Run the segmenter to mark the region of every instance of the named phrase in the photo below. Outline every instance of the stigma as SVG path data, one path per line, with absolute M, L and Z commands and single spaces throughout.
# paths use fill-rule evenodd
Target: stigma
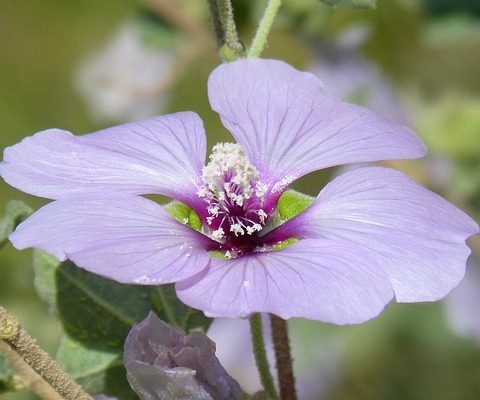
M 211 237 L 217 241 L 226 245 L 227 251 L 239 251 L 235 247 L 244 244 L 251 242 L 247 237 L 253 237 L 264 228 L 268 215 L 263 209 L 263 205 L 267 188 L 260 180 L 260 175 L 257 169 L 250 161 L 239 144 L 229 143 L 219 143 L 213 147 L 208 163 L 202 171 L 202 185 L 196 194 L 205 201 L 208 215 L 206 219 L 207 227 Z

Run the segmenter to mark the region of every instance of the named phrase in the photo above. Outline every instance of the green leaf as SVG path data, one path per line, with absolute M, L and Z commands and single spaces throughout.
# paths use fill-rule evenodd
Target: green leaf
M 8 240 L 8 236 L 15 230 L 16 226 L 29 216 L 33 211 L 31 208 L 21 201 L 17 200 L 10 200 L 7 204 L 4 216 L 0 220 L 0 248 L 5 245 Z
M 299 239 L 294 237 L 287 239 L 278 243 L 273 246 L 273 249 L 274 251 L 281 250 L 299 241 Z
M 310 206 L 314 202 L 315 198 L 293 190 L 288 190 L 283 193 L 280 197 L 277 206 L 280 219 L 284 221 L 292 218 L 300 213 Z
M 79 379 L 86 390 L 92 393 L 104 393 L 114 395 L 123 400 L 133 399 L 122 364 L 123 344 L 133 324 L 137 323 L 144 319 L 152 307 L 150 299 L 150 287 L 131 285 L 124 285 L 95 275 L 77 267 L 69 261 L 61 262 L 46 253 L 36 250 L 34 254 L 35 286 L 41 298 L 48 304 L 50 311 L 56 314 L 61 321 L 64 333 L 57 357 L 60 364 L 70 375 Z
M 123 345 L 132 326 L 144 319 L 150 310 L 155 310 L 162 319 L 178 326 L 187 331 L 193 329 L 206 329 L 211 321 L 199 311 L 191 309 L 178 300 L 173 285 L 165 285 L 157 287 L 121 284 L 88 272 L 76 266 L 71 261 L 59 262 L 56 258 L 36 249 L 34 255 L 35 286 L 39 295 L 48 305 L 51 311 L 59 317 L 64 333 L 57 355 L 57 359 L 62 367 L 88 391 L 93 394 L 102 393 L 113 395 L 122 400 L 129 400 L 135 398 L 126 380 L 126 375 L 122 365 Z
M 174 285 L 163 285 L 161 286 L 156 286 L 152 295 L 152 300 L 156 306 L 155 308 L 159 317 L 164 321 L 168 322 L 181 328 L 187 332 L 194 330 L 200 330 L 204 332 L 207 330 L 212 321 L 212 319 L 206 317 L 201 311 L 190 308 L 181 302 L 176 295 Z
M 197 213 L 191 208 L 187 205 L 181 202 L 177 201 L 172 201 L 164 206 L 164 209 L 170 214 L 178 221 L 185 224 L 195 230 L 200 230 L 202 226 L 201 221 Z
M 63 335 L 57 354 L 57 360 L 67 374 L 78 383 L 92 393 L 107 393 L 115 396 L 123 400 L 132 400 L 137 399 L 136 395 L 130 388 L 126 378 L 126 372 L 122 360 L 122 355 L 123 351 L 119 352 L 105 351 L 100 348 L 90 348 L 66 335 Z
M 35 286 L 39 294 L 49 305 L 52 311 L 56 313 L 61 318 L 64 329 L 72 336 L 95 344 L 98 339 L 108 337 L 108 347 L 123 347 L 123 339 L 133 324 L 141 321 L 147 315 L 151 308 L 149 287 L 134 285 L 124 285 L 88 272 L 76 266 L 69 261 L 60 263 L 55 258 L 40 251 L 34 251 Z
M 323 3 L 329 6 L 335 7 L 354 8 L 368 8 L 375 9 L 377 5 L 377 0 L 321 0 Z

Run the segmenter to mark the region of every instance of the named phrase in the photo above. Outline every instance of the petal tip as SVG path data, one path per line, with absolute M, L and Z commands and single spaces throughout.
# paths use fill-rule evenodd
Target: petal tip
M 5 161 L 1 161 L 0 164 L 0 177 L 5 180 L 5 172 L 7 168 L 8 163 Z

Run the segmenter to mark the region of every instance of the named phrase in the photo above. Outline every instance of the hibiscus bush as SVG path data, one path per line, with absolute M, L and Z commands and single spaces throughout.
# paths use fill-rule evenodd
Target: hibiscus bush
M 1 42 L 14 61 L 1 64 L 10 78 L 4 81 L 11 95 L 0 101 L 15 112 L 0 112 L 5 125 L 0 168 L 5 211 L 0 226 L 3 263 L 0 317 L 0 393 L 7 398 L 223 399 L 466 398 L 479 389 L 474 376 L 480 365 L 475 298 L 478 237 L 477 165 L 480 121 L 475 109 L 480 89 L 473 80 L 480 58 L 465 52 L 465 37 L 478 46 L 478 11 L 472 3 L 416 4 L 400 1 L 383 4 L 372 0 L 247 2 L 224 0 L 197 1 L 154 1 L 85 3 L 85 7 L 45 4 L 27 12 L 21 6 L 5 5 L 5 14 L 18 24 L 6 25 L 15 35 L 24 32 L 26 15 L 44 15 L 52 31 L 41 37 L 29 36 L 41 49 L 52 48 L 49 57 L 35 58 L 34 46 L 23 38 Z M 28 64 L 17 54 L 21 49 L 48 72 L 31 71 L 20 79 Z M 458 377 L 458 368 L 467 368 L 462 389 L 448 383 Z M 439 302 L 453 290 L 444 314 Z M 73 27 L 62 43 L 56 30 L 65 31 Z M 26 107 L 15 107 L 19 97 Z

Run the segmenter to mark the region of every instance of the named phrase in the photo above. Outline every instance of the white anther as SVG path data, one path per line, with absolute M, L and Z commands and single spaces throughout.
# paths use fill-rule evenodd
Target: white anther
M 219 239 L 223 238 L 224 234 L 225 234 L 223 229 L 221 227 L 216 230 L 215 229 L 212 233 L 213 238 L 218 239 Z
M 236 236 L 243 235 L 244 235 L 245 232 L 241 225 L 239 223 L 235 223 L 230 225 L 230 231 L 234 233 Z
M 263 228 L 267 215 L 262 209 L 258 209 L 263 203 L 268 186 L 258 181 L 260 175 L 255 166 L 251 164 L 240 145 L 231 143 L 219 143 L 213 147 L 209 162 L 202 171 L 203 186 L 197 190 L 198 195 L 208 203 L 207 209 L 208 215 L 206 219 L 208 225 L 212 225 L 216 221 L 215 226 L 222 227 L 238 236 L 246 234 L 251 235 Z M 242 210 L 236 209 L 237 207 L 242 208 L 244 213 L 253 213 L 259 215 L 253 220 L 241 217 Z M 221 227 L 212 233 L 213 237 L 219 239 L 225 237 L 225 232 Z M 240 217 L 231 217 L 232 208 L 236 208 L 234 214 Z M 223 217 L 222 222 L 218 223 L 215 218 Z M 256 200 L 250 201 L 256 196 L 260 203 Z
M 214 217 L 217 217 L 219 213 L 220 210 L 217 204 L 210 204 L 207 209 L 210 215 Z
M 197 192 L 197 194 L 200 198 L 204 198 L 206 197 L 208 192 L 206 188 L 204 187 L 200 187 Z
M 261 231 L 262 230 L 262 226 L 260 224 L 256 223 L 253 224 L 253 229 L 257 231 Z
M 263 209 L 259 209 L 257 212 L 257 213 L 259 217 L 261 222 L 263 223 L 267 217 L 268 216 Z
M 256 196 L 262 199 L 263 199 L 266 193 L 268 188 L 267 185 L 261 182 L 257 182 L 255 189 L 255 192 Z

